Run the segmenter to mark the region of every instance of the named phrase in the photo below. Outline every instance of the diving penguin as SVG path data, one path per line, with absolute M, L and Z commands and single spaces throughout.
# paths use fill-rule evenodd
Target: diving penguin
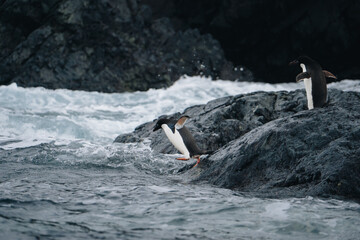
M 153 132 L 161 128 L 163 129 L 166 135 L 175 148 L 181 152 L 185 156 L 182 158 L 175 158 L 178 160 L 182 160 L 186 161 L 192 158 L 198 159 L 194 167 L 198 165 L 200 161 L 200 155 L 210 153 L 206 151 L 203 151 L 198 147 L 194 138 L 188 129 L 184 126 L 186 122 L 190 117 L 186 115 L 182 115 L 178 120 L 172 119 L 163 118 L 158 120 L 155 125 Z
M 323 70 L 319 64 L 308 56 L 300 56 L 299 58 L 289 63 L 291 65 L 299 64 L 303 71 L 303 72 L 296 76 L 296 81 L 298 82 L 303 80 L 304 82 L 306 92 L 308 109 L 318 108 L 324 106 L 328 99 L 327 92 L 326 77 L 336 79 L 336 77 L 331 73 L 329 71 Z

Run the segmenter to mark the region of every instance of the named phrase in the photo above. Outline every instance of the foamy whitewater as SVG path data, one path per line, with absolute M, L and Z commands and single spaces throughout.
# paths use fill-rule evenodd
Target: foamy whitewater
M 251 198 L 240 193 L 203 184 L 188 185 L 177 172 L 185 163 L 174 160 L 174 156 L 152 152 L 147 141 L 135 144 L 116 144 L 112 141 L 120 134 L 130 132 L 137 126 L 165 114 L 181 112 L 188 107 L 226 96 L 259 91 L 291 91 L 305 86 L 301 83 L 272 84 L 224 81 L 214 81 L 201 77 L 183 77 L 169 88 L 130 93 L 112 94 L 65 90 L 50 90 L 42 88 L 22 88 L 14 84 L 0 87 L 0 230 L 2 239 L 30 239 L 34 238 L 67 239 L 94 239 L 98 238 L 115 239 L 258 239 L 304 239 L 313 238 L 336 239 L 357 239 L 360 234 L 360 207 L 357 203 L 309 198 L 280 200 Z M 344 80 L 327 86 L 347 91 L 360 91 L 360 80 Z

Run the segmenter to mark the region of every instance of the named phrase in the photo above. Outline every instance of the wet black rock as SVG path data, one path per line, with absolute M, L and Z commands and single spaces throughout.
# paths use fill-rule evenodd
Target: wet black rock
M 184 172 L 193 181 L 206 181 L 219 186 L 233 189 L 264 197 L 299 197 L 310 196 L 327 197 L 332 196 L 360 201 L 360 93 L 329 89 L 330 102 L 326 107 L 312 110 L 306 110 L 306 99 L 302 90 L 291 92 L 260 92 L 223 98 L 212 101 L 205 105 L 194 106 L 187 109 L 182 114 L 193 116 L 187 125 L 203 149 L 216 150 L 213 154 L 206 157 L 202 160 L 197 168 Z M 152 150 L 170 154 L 176 152 L 162 131 L 151 132 L 157 119 L 152 122 L 146 123 L 140 126 L 132 133 L 121 135 L 114 142 L 126 142 L 141 141 L 146 138 L 150 138 Z M 180 113 L 170 115 L 176 118 Z
M 0 9 L 0 33 L 2 41 L 0 41 L 0 85 L 15 82 L 22 86 L 41 86 L 52 89 L 63 88 L 107 92 L 119 92 L 139 90 L 144 90 L 169 86 L 182 75 L 203 75 L 215 78 L 224 74 L 234 79 L 244 77 L 244 72 L 228 70 L 231 63 L 226 61 L 222 49 L 217 41 L 208 34 L 201 35 L 197 29 L 188 29 L 181 31 L 175 31 L 168 18 L 152 19 L 152 10 L 146 5 L 140 4 L 135 0 L 124 0 L 118 1 L 106 0 L 102 1 L 76 0 L 45 1 L 35 0 L 10 0 L 1 2 Z

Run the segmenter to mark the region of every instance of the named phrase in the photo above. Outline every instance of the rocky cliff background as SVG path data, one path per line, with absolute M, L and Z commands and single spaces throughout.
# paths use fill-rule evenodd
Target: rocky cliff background
M 52 89 L 63 88 L 107 92 L 118 92 L 144 90 L 169 86 L 182 75 L 201 75 L 224 79 L 248 81 L 284 82 L 293 81 L 296 70 L 288 68 L 287 63 L 300 54 L 307 54 L 320 62 L 323 67 L 335 73 L 340 78 L 360 78 L 359 60 L 360 20 L 360 2 L 347 0 L 335 1 L 303 1 L 299 2 L 268 0 L 244 1 L 227 0 L 223 1 L 209 0 L 205 1 L 145 0 L 105 0 L 101 1 L 83 0 L 1 0 L 0 8 L 0 85 L 15 82 L 22 86 L 41 86 Z
M 339 78 L 359 78 L 360 74 L 359 46 L 360 34 L 360 2 L 348 0 L 312 0 L 296 1 L 274 0 L 226 0 L 222 1 L 214 0 L 205 1 L 149 0 L 141 0 L 152 7 L 154 18 L 167 16 L 178 29 L 197 28 L 203 33 L 209 33 L 219 41 L 225 53 L 225 57 L 236 65 L 241 64 L 247 66 L 256 76 L 257 80 L 269 82 L 284 82 L 291 81 L 293 72 L 287 66 L 288 60 L 301 55 L 308 55 L 319 61 L 322 66 L 331 70 L 337 74 Z

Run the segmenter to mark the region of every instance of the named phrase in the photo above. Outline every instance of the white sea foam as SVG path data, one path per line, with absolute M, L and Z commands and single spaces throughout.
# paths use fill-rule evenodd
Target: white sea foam
M 285 201 L 274 201 L 265 206 L 265 212 L 261 214 L 265 217 L 268 217 L 277 220 L 286 220 L 288 216 L 287 210 L 291 207 L 290 203 Z
M 352 80 L 346 79 L 339 82 L 336 82 L 328 84 L 328 88 L 332 88 L 341 90 L 346 91 L 351 91 L 360 92 L 360 80 Z
M 51 90 L 40 88 L 25 88 L 19 87 L 15 84 L 0 87 L 0 148 L 6 149 L 27 147 L 53 141 L 62 143 L 81 140 L 103 144 L 110 144 L 117 135 L 131 131 L 137 126 L 145 122 L 150 121 L 161 115 L 179 112 L 192 105 L 203 104 L 216 98 L 257 91 L 274 91 L 285 90 L 289 91 L 303 87 L 302 84 L 296 83 L 271 84 L 263 83 L 236 82 L 220 80 L 212 81 L 208 78 L 200 77 L 185 77 L 180 78 L 174 85 L 166 89 L 151 89 L 145 92 L 123 93 L 108 94 L 104 93 L 66 90 L 65 89 Z M 360 81 L 347 80 L 340 83 L 329 84 L 329 87 L 360 91 Z

